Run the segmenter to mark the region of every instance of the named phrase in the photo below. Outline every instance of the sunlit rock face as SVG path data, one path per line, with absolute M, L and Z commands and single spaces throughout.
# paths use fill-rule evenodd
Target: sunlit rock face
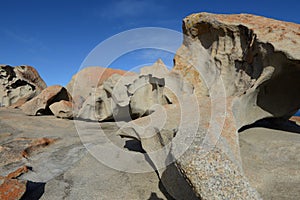
M 283 117 L 288 118 L 294 114 L 300 107 L 299 96 L 299 92 L 300 87 L 298 83 L 300 72 L 300 66 L 299 62 L 300 54 L 299 50 L 300 42 L 300 26 L 297 24 L 279 21 L 257 16 L 244 14 L 236 15 L 218 15 L 206 13 L 192 14 L 183 20 L 184 41 L 182 46 L 178 51 L 175 57 L 175 65 L 174 69 L 181 71 L 187 78 L 191 82 L 197 87 L 196 92 L 199 96 L 209 95 L 215 89 L 220 89 L 214 87 L 215 83 L 222 80 L 227 97 L 236 97 L 233 109 L 237 127 L 239 128 L 247 124 L 252 123 L 259 119 L 266 117 Z
M 188 179 L 198 195 L 204 198 L 218 197 L 230 198 L 239 194 L 241 199 L 256 199 L 260 197 L 252 190 L 242 172 L 237 130 L 246 125 L 251 124 L 260 119 L 268 117 L 287 118 L 291 117 L 300 107 L 299 79 L 300 75 L 299 49 L 300 45 L 300 25 L 247 14 L 231 15 L 221 15 L 205 13 L 191 14 L 183 20 L 183 26 L 184 40 L 174 59 L 174 70 L 181 72 L 188 81 L 194 85 L 196 95 L 200 103 L 212 99 L 211 104 L 205 105 L 208 107 L 222 104 L 224 108 L 224 126 L 215 150 L 211 151 L 202 161 L 193 156 L 200 152 L 201 144 L 196 142 L 192 144 L 187 153 L 177 161 L 178 166 Z M 237 190 L 223 190 L 224 186 L 230 184 Z M 202 118 L 207 118 L 207 121 L 211 120 L 211 113 L 202 114 Z M 217 185 L 212 183 L 216 181 L 210 177 L 219 177 Z M 210 123 L 210 127 L 222 122 L 216 121 Z M 220 162 L 210 162 L 216 159 Z M 228 172 L 228 166 L 232 170 Z
M 33 67 L 29 66 L 20 66 L 14 67 L 7 65 L 0 65 L 0 102 L 1 106 L 9 106 L 18 107 L 25 103 L 25 102 L 38 95 L 42 90 L 46 88 L 46 83 L 42 79 L 38 73 Z

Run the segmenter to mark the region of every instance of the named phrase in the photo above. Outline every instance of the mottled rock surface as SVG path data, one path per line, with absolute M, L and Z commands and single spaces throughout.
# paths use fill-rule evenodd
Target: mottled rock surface
M 30 115 L 37 115 L 52 114 L 52 113 L 49 107 L 53 103 L 61 101 L 61 100 L 72 101 L 72 97 L 64 87 L 57 85 L 53 85 L 55 86 L 50 86 L 43 90 L 39 95 L 22 105 L 21 108 L 25 114 Z
M 33 67 L 29 66 L 20 66 L 14 67 L 7 65 L 0 65 L 0 106 L 6 106 L 19 107 L 27 101 L 38 95 L 42 90 L 46 88 L 46 85 L 38 73 Z

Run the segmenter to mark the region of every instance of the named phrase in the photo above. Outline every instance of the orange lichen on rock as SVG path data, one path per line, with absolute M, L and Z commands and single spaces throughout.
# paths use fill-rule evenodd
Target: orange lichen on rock
M 27 182 L 28 181 L 15 179 L 18 177 L 23 174 L 28 172 L 28 167 L 26 166 L 24 166 L 11 173 L 8 176 L 4 177 L 0 177 L 0 199 L 3 200 L 12 200 L 21 199 L 21 198 L 26 191 L 26 186 Z
M 45 138 L 38 138 L 40 139 L 36 139 L 32 141 L 30 145 L 21 152 L 22 157 L 26 157 L 25 158 L 29 157 L 29 154 L 34 151 L 39 149 L 40 148 L 45 147 L 55 142 L 56 140 L 57 142 L 57 139 Z
M 28 166 L 24 166 L 17 169 L 17 170 L 7 175 L 7 178 L 10 179 L 15 179 L 22 175 L 23 174 L 28 172 L 29 170 Z

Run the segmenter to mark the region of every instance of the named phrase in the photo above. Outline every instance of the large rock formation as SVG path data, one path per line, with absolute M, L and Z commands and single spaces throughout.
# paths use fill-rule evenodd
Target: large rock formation
M 105 136 L 99 138 L 99 124 L 93 122 L 77 121 L 77 131 L 82 131 L 81 138 L 87 148 L 101 147 L 108 151 L 110 156 L 104 155 L 119 165 L 126 165 L 123 170 L 130 171 L 132 167 L 137 167 L 135 172 L 149 172 L 144 167 L 145 162 L 150 170 L 155 171 L 159 177 L 159 189 L 164 188 L 167 199 L 172 199 L 169 194 L 177 199 L 261 199 L 254 186 L 266 197 L 280 197 L 280 182 L 273 185 L 279 188 L 276 195 L 269 194 L 273 189 L 263 185 L 271 183 L 269 175 L 259 176 L 268 170 L 257 169 L 251 162 L 258 163 L 266 160 L 268 156 L 279 159 L 276 150 L 281 147 L 281 156 L 287 152 L 295 161 L 292 167 L 279 168 L 268 159 L 267 169 L 276 170 L 279 181 L 285 175 L 279 172 L 289 169 L 292 174 L 298 177 L 297 170 L 290 168 L 297 168 L 299 160 L 292 152 L 299 147 L 287 148 L 284 141 L 272 143 L 265 149 L 266 143 L 261 143 L 260 150 L 252 151 L 252 156 L 241 159 L 238 130 L 245 130 L 245 126 L 264 118 L 274 118 L 277 123 L 290 117 L 300 107 L 297 81 L 300 76 L 299 52 L 300 26 L 293 24 L 251 15 L 218 15 L 202 13 L 189 16 L 183 20 L 184 40 L 174 59 L 175 67 L 170 73 L 160 59 L 151 67 L 144 67 L 139 75 L 133 74 L 128 75 L 123 71 L 99 68 L 87 68 L 75 75 L 67 87 L 75 97 L 75 105 L 66 89 L 60 86 L 54 86 L 47 88 L 39 95 L 22 106 L 26 114 L 33 115 L 54 113 L 57 117 L 73 118 L 71 107 L 75 108 L 76 118 L 98 121 L 116 120 L 119 127 L 102 123 L 101 129 Z M 106 191 L 105 198 L 112 199 L 115 195 L 102 188 L 110 188 L 112 184 L 119 184 L 119 176 L 125 180 L 121 188 L 131 185 L 127 183 L 131 175 L 124 176 L 106 169 L 95 171 L 96 165 L 90 157 L 86 157 L 69 172 L 52 180 L 45 195 L 52 198 L 82 196 L 86 198 Z M 36 148 L 52 142 L 48 140 L 43 140 L 12 157 L 10 148 L 14 142 L 8 140 L 1 143 L 0 152 L 9 158 L 0 163 L 4 169 L 13 162 L 24 163 L 22 158 L 32 157 Z M 108 148 L 111 142 L 124 152 L 124 148 L 146 155 L 134 154 L 134 159 L 127 159 L 132 165 L 122 163 L 121 155 Z M 62 173 L 59 166 L 66 168 L 64 161 L 51 170 L 38 169 L 39 175 L 46 181 L 52 176 Z M 51 153 L 46 153 L 46 157 L 52 155 L 56 157 L 68 159 L 68 166 L 76 160 L 72 153 L 57 152 L 54 146 Z M 245 156 L 250 149 L 254 150 L 255 140 L 247 137 L 242 142 Z M 79 147 L 71 143 L 64 129 L 57 133 L 51 129 L 48 133 L 61 135 L 70 146 L 68 150 L 77 152 L 73 147 Z M 80 188 L 87 183 L 92 183 L 83 196 L 76 188 Z M 41 128 L 41 124 L 33 121 L 28 115 L 26 123 L 37 125 L 31 131 Z M 126 194 L 129 199 L 145 199 L 146 195 Z M 6 189 L 6 181 L 11 181 L 3 176 L 0 180 L 0 197 L 1 185 Z M 299 138 L 289 136 L 289 143 L 292 147 Z M 0 116 L 2 120 L 9 124 L 18 114 L 8 120 L 6 116 Z M 30 172 L 22 178 L 30 177 L 41 181 Z M 117 174 L 115 180 L 111 182 L 111 176 L 104 173 Z M 18 196 L 24 192 L 24 182 L 19 189 Z M 63 123 L 49 120 L 48 126 Z M 250 166 L 244 173 L 242 161 Z M 83 164 L 91 162 L 93 167 L 88 168 Z M 142 145 L 137 148 L 133 145 L 132 140 L 137 143 Z M 23 146 L 17 144 L 14 151 Z M 11 137 L 8 133 L 1 137 Z M 264 136 L 259 138 L 269 138 L 268 134 Z M 104 175 L 108 181 L 102 181 Z M 151 194 L 150 198 L 159 198 Z M 64 142 L 56 144 L 65 146 Z M 52 193 L 57 190 L 59 195 Z M 93 184 L 101 182 L 106 184 Z
M 0 106 L 9 106 L 18 107 L 27 101 L 38 95 L 42 90 L 46 88 L 46 84 L 45 83 L 34 68 L 30 66 L 22 66 L 12 67 L 8 65 L 0 65 Z
M 64 87 L 57 85 L 53 85 L 55 86 L 50 86 L 43 90 L 39 95 L 22 105 L 21 108 L 25 114 L 30 115 L 36 115 L 53 114 L 49 108 L 53 103 L 58 102 L 62 100 L 68 101 L 72 101 L 72 97 Z
M 183 26 L 184 40 L 174 59 L 175 63 L 174 70 L 180 71 L 190 83 L 194 85 L 196 94 L 201 108 L 206 99 L 213 100 L 205 106 L 212 108 L 214 106 L 219 108 L 219 119 L 214 118 L 213 113 L 202 113 L 202 118 L 212 119 L 207 127 L 203 126 L 205 134 L 209 136 L 207 141 L 194 141 L 185 154 L 176 161 L 179 168 L 189 181 L 199 197 L 213 199 L 220 198 L 231 199 L 235 197 L 243 199 L 255 199 L 259 198 L 256 192 L 250 187 L 242 172 L 237 129 L 263 118 L 270 117 L 288 118 L 300 108 L 299 80 L 300 74 L 300 66 L 299 62 L 300 54 L 298 50 L 300 46 L 300 26 L 292 23 L 283 22 L 252 15 L 216 15 L 207 13 L 191 14 L 183 20 Z M 202 149 L 208 153 L 203 159 L 198 159 Z M 212 148 L 205 149 L 204 144 L 209 144 Z M 224 127 L 220 131 L 217 127 Z
M 300 60 L 300 54 L 298 50 L 300 41 L 300 26 L 296 24 L 269 19 L 262 17 L 244 14 L 238 15 L 217 15 L 205 13 L 194 14 L 184 19 L 183 23 L 184 41 L 182 46 L 178 51 L 175 57 L 175 65 L 174 69 L 182 72 L 189 81 L 195 85 L 197 93 L 201 96 L 208 95 L 214 90 L 219 90 L 215 86 L 220 79 L 225 89 L 226 97 L 237 97 L 233 104 L 233 110 L 236 122 L 237 128 L 250 124 L 262 118 L 269 117 L 277 117 L 290 118 L 300 107 L 300 103 L 298 100 L 300 96 L 297 91 L 299 91 L 300 87 L 298 83 L 300 71 L 299 58 Z
M 118 74 L 114 74 L 105 81 L 89 95 L 76 116 L 83 119 L 103 121 L 108 120 L 115 120 L 117 121 L 122 120 L 129 121 L 136 118 L 151 114 L 155 109 L 155 105 L 165 105 L 179 102 L 183 95 L 189 95 L 193 93 L 193 86 L 182 79 L 184 78 L 178 73 L 169 71 L 160 59 L 152 66 L 148 66 L 141 69 L 141 73 L 139 75 L 133 74 L 126 74 L 124 77 Z
M 94 92 L 97 87 L 103 84 L 104 81 L 114 74 L 116 74 L 123 75 L 127 73 L 129 74 L 133 74 L 126 71 L 108 68 L 98 67 L 86 67 L 73 76 L 71 80 L 67 85 L 66 87 L 70 94 L 75 97 L 75 96 L 79 95 L 86 99 L 92 92 Z

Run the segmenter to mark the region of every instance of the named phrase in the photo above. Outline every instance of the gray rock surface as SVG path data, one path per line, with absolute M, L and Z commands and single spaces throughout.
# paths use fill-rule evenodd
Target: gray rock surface
M 43 116 L 39 117 L 27 116 L 19 110 L 14 109 L 0 108 L 0 157 L 3 158 L 5 148 L 10 147 L 9 152 L 15 153 L 24 141 L 20 138 L 54 138 L 58 140 L 50 145 L 34 151 L 26 158 L 15 160 L 4 159 L 6 163 L 0 162 L 0 176 L 4 176 L 18 168 L 25 165 L 32 167 L 31 171 L 22 175 L 18 179 L 45 183 L 41 199 L 173 199 L 197 199 L 190 186 L 182 174 L 190 175 L 196 179 L 200 179 L 210 187 L 203 188 L 203 194 L 212 195 L 202 199 L 222 199 L 225 192 L 234 195 L 231 199 L 241 199 L 250 191 L 245 190 L 241 193 L 234 194 L 241 187 L 233 187 L 241 184 L 233 181 L 232 176 L 244 178 L 224 153 L 216 149 L 205 157 L 201 157 L 202 153 L 197 144 L 192 146 L 180 159 L 176 165 L 171 165 L 161 171 L 160 180 L 155 172 L 135 174 L 118 171 L 107 166 L 88 153 L 79 137 L 73 121 L 59 119 L 52 116 Z M 300 159 L 297 153 L 300 138 L 299 134 L 283 131 L 261 128 L 252 128 L 242 132 L 240 137 L 241 145 L 241 150 L 244 166 L 244 172 L 250 182 L 260 193 L 264 199 L 299 199 L 299 165 Z M 86 144 L 93 142 L 105 145 L 104 141 L 110 141 L 120 148 L 126 150 L 124 146 L 133 139 L 123 139 L 117 136 L 119 128 L 115 123 L 100 123 L 106 138 L 96 141 L 93 135 L 86 134 Z M 168 105 L 170 110 L 170 117 L 164 128 L 168 129 L 177 126 L 173 114 L 176 109 L 173 105 Z M 198 167 L 203 166 L 198 170 L 193 170 L 193 165 L 189 165 L 191 170 L 183 172 L 178 171 L 178 164 L 184 165 L 189 163 L 189 159 Z M 98 122 L 82 122 L 87 133 L 100 127 Z M 135 120 L 136 125 L 148 124 L 147 120 L 151 115 Z M 220 188 L 223 182 L 231 183 L 225 187 Z M 110 154 L 112 161 L 121 158 L 115 157 Z M 209 166 L 215 167 L 215 174 L 213 172 Z M 223 160 L 225 165 L 220 166 L 219 162 Z M 203 141 L 198 136 L 195 141 Z M 136 143 L 131 143 L 132 149 Z M 138 155 L 142 153 L 134 152 Z
M 8 65 L 0 65 L 0 106 L 6 106 L 19 107 L 27 101 L 38 95 L 42 90 L 46 88 L 46 84 L 45 83 L 34 68 L 30 66 L 22 66 L 12 67 Z
M 38 138 L 43 137 L 58 138 L 56 142 L 48 146 L 35 151 L 28 157 L 18 161 L 4 164 L 0 162 L 0 176 L 8 174 L 21 166 L 26 165 L 33 169 L 17 179 L 26 180 L 36 183 L 45 183 L 41 199 L 131 199 L 172 199 L 154 171 L 146 173 L 128 173 L 119 171 L 106 166 L 90 154 L 82 144 L 73 121 L 59 119 L 52 116 L 40 116 L 42 117 L 27 116 L 19 110 L 0 108 L 0 122 L 1 126 L 0 139 L 0 146 L 1 147 L 13 141 L 22 142 L 15 139 L 18 138 Z M 102 123 L 101 126 L 110 142 L 112 142 L 120 148 L 129 151 L 123 147 L 129 139 L 123 139 L 117 136 L 118 127 L 113 123 Z M 99 129 L 99 123 L 95 122 L 87 122 L 81 121 L 88 132 Z M 94 139 L 93 135 L 89 135 L 88 139 L 93 142 L 102 142 Z M 10 146 L 12 154 L 17 146 Z M 110 159 L 118 160 L 112 154 Z M 39 193 L 37 187 L 32 193 Z M 0 156 L 3 158 L 2 149 L 0 148 Z M 142 155 L 139 151 L 133 153 Z M 103 145 L 106 140 L 102 140 Z M 14 124 L 18 123 L 17 128 Z
M 271 199 L 278 200 L 285 199 L 296 200 L 300 198 L 300 187 L 299 189 L 300 179 L 299 167 L 300 165 L 300 157 L 298 153 L 300 149 L 300 137 L 299 133 L 288 132 L 284 132 L 280 130 L 271 129 L 260 127 L 254 127 L 240 133 L 241 157 L 242 155 L 244 173 L 249 180 L 252 186 L 254 186 L 261 195 L 262 199 Z M 290 127 L 286 126 L 281 127 L 287 131 L 288 131 Z M 297 127 L 296 131 L 300 131 L 299 127 Z
M 4 159 L 6 162 L 1 162 L 0 169 L 0 174 L 5 175 L 18 168 L 25 165 L 32 167 L 32 171 L 22 176 L 22 179 L 29 180 L 35 182 L 46 182 L 61 174 L 71 167 L 74 163 L 82 158 L 86 154 L 86 150 L 83 146 L 77 134 L 73 121 L 59 119 L 53 116 L 42 116 L 38 117 L 32 116 L 26 116 L 21 110 L 13 109 L 1 108 L 0 112 L 1 130 L 0 135 L 3 136 L 0 140 L 0 146 L 8 147 L 7 151 L 0 151 L 0 157 Z M 30 139 L 49 138 L 55 139 L 56 141 L 48 146 L 41 146 L 41 148 L 33 151 L 26 157 L 22 157 L 21 153 L 17 154 L 23 149 L 17 150 L 23 146 L 26 138 Z M 3 156 L 11 154 L 15 156 L 9 156 L 10 160 Z

